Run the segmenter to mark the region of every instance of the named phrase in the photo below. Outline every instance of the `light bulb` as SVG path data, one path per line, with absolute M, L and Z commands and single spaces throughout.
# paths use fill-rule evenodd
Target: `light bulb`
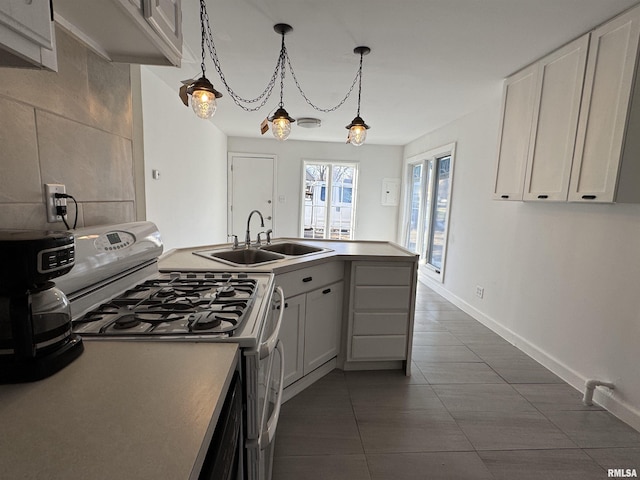
M 199 118 L 206 119 L 211 118 L 215 114 L 217 107 L 216 98 L 214 94 L 205 90 L 194 90 L 191 97 L 192 109 Z
M 361 146 L 365 141 L 367 134 L 367 130 L 364 125 L 352 125 L 349 130 L 349 143 L 355 146 Z
M 272 122 L 272 132 L 275 138 L 280 141 L 285 141 L 288 137 L 291 131 L 291 124 L 288 118 L 281 117 L 279 118 L 274 118 Z

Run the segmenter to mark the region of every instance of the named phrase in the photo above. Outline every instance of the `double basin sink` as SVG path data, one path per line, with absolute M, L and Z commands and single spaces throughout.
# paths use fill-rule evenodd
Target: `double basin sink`
M 239 266 L 256 265 L 274 262 L 286 259 L 288 257 L 297 257 L 330 251 L 330 249 L 321 248 L 293 242 L 281 242 L 252 248 L 218 249 L 194 252 L 194 254 L 225 263 Z

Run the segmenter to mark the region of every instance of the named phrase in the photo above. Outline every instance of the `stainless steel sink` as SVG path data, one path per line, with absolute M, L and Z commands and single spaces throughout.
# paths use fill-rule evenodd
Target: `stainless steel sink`
M 282 242 L 259 247 L 264 251 L 275 252 L 289 256 L 299 256 L 314 253 L 318 253 L 324 251 L 329 251 L 326 249 L 320 248 L 302 244 L 291 242 Z
M 252 248 L 250 249 L 237 249 L 233 250 L 229 249 L 225 250 L 214 250 L 195 252 L 194 253 L 201 256 L 223 262 L 232 265 L 254 265 L 267 263 L 283 259 L 285 256 L 272 252 Z

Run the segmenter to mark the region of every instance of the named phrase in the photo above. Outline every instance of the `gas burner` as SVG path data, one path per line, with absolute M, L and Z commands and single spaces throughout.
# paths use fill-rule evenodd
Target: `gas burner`
M 222 297 L 231 297 L 236 295 L 236 291 L 235 287 L 230 285 L 226 285 L 226 286 L 219 287 L 216 291 L 217 296 Z
M 175 292 L 174 288 L 170 287 L 165 287 L 161 288 L 153 294 L 154 296 L 159 297 L 167 297 L 174 296 Z
M 124 330 L 136 327 L 136 326 L 140 325 L 141 321 L 137 317 L 135 314 L 127 314 L 129 315 L 124 315 L 116 319 L 112 326 L 116 330 Z
M 217 327 L 222 323 L 222 319 L 214 316 L 208 316 L 196 322 L 192 325 L 192 331 L 210 330 Z

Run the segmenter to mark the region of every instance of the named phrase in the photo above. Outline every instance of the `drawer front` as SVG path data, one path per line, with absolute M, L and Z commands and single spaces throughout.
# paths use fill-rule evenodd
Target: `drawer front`
M 344 278 L 344 263 L 341 261 L 331 261 L 320 265 L 305 268 L 277 275 L 275 280 L 276 284 L 282 287 L 287 298 L 314 290 L 319 287 L 340 281 Z
M 352 336 L 351 359 L 354 360 L 402 360 L 406 359 L 406 335 L 381 335 L 379 336 Z
M 396 286 L 410 286 L 413 276 L 413 271 L 411 266 L 407 265 L 388 265 L 356 264 L 355 269 L 355 285 L 373 285 Z
M 408 312 L 386 313 L 367 313 L 355 312 L 353 319 L 353 335 L 406 335 L 408 330 L 409 316 Z
M 390 310 L 394 309 L 407 311 L 409 307 L 411 294 L 409 287 L 401 286 L 356 286 L 353 305 L 355 310 Z

